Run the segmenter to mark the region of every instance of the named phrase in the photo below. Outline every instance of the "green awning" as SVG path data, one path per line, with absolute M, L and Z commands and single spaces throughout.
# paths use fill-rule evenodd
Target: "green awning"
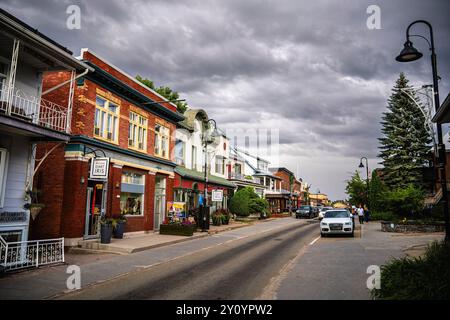
M 195 170 L 191 170 L 181 166 L 177 166 L 174 170 L 174 172 L 178 174 L 184 178 L 187 178 L 198 181 L 204 181 L 204 173 Z M 227 181 L 229 180 L 214 175 L 208 174 L 208 183 L 219 185 L 232 188 L 235 188 L 235 184 L 233 182 Z

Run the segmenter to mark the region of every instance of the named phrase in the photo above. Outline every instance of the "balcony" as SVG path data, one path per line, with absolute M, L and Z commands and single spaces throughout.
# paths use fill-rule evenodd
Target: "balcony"
M 244 175 L 240 173 L 229 172 L 229 179 L 233 180 L 237 180 L 249 182 L 260 184 L 260 180 L 256 178 L 249 176 Z
M 69 133 L 68 122 L 68 115 L 67 108 L 41 98 L 32 97 L 28 96 L 18 89 L 11 92 L 10 93 L 5 84 L 0 87 L 0 115 L 7 115 L 27 121 L 45 128 L 61 132 Z

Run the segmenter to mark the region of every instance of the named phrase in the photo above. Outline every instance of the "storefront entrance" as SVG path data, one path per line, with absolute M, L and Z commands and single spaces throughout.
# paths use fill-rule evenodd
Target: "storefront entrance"
M 154 221 L 154 230 L 159 230 L 160 226 L 160 225 L 164 219 L 165 215 L 166 205 L 166 177 L 164 176 L 156 176 L 155 181 L 155 198 Z
M 105 182 L 101 181 L 97 181 L 89 180 L 88 185 L 87 192 L 86 211 L 85 226 L 84 239 L 94 238 L 98 237 L 99 231 L 99 221 L 101 216 L 105 215 L 106 193 L 107 187 Z

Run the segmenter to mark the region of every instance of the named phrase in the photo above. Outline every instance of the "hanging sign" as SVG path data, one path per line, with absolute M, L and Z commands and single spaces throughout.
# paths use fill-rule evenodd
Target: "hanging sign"
M 108 158 L 92 158 L 91 161 L 90 175 L 89 178 L 95 180 L 108 180 L 109 164 L 110 159 Z
M 214 201 L 221 202 L 223 199 L 223 190 L 212 190 L 212 201 Z

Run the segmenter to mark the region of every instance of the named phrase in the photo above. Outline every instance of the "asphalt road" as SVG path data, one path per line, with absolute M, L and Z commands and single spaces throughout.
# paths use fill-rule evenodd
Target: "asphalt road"
M 309 223 L 292 219 L 292 223 L 285 227 L 255 235 L 243 239 L 231 240 L 220 245 L 200 251 L 130 273 L 108 281 L 90 286 L 78 291 L 59 297 L 61 299 L 169 299 L 175 300 L 180 299 L 206 299 L 210 300 L 227 299 L 256 299 L 264 295 L 270 286 L 272 280 L 278 278 L 282 270 L 301 253 L 303 248 L 319 235 L 318 223 Z

